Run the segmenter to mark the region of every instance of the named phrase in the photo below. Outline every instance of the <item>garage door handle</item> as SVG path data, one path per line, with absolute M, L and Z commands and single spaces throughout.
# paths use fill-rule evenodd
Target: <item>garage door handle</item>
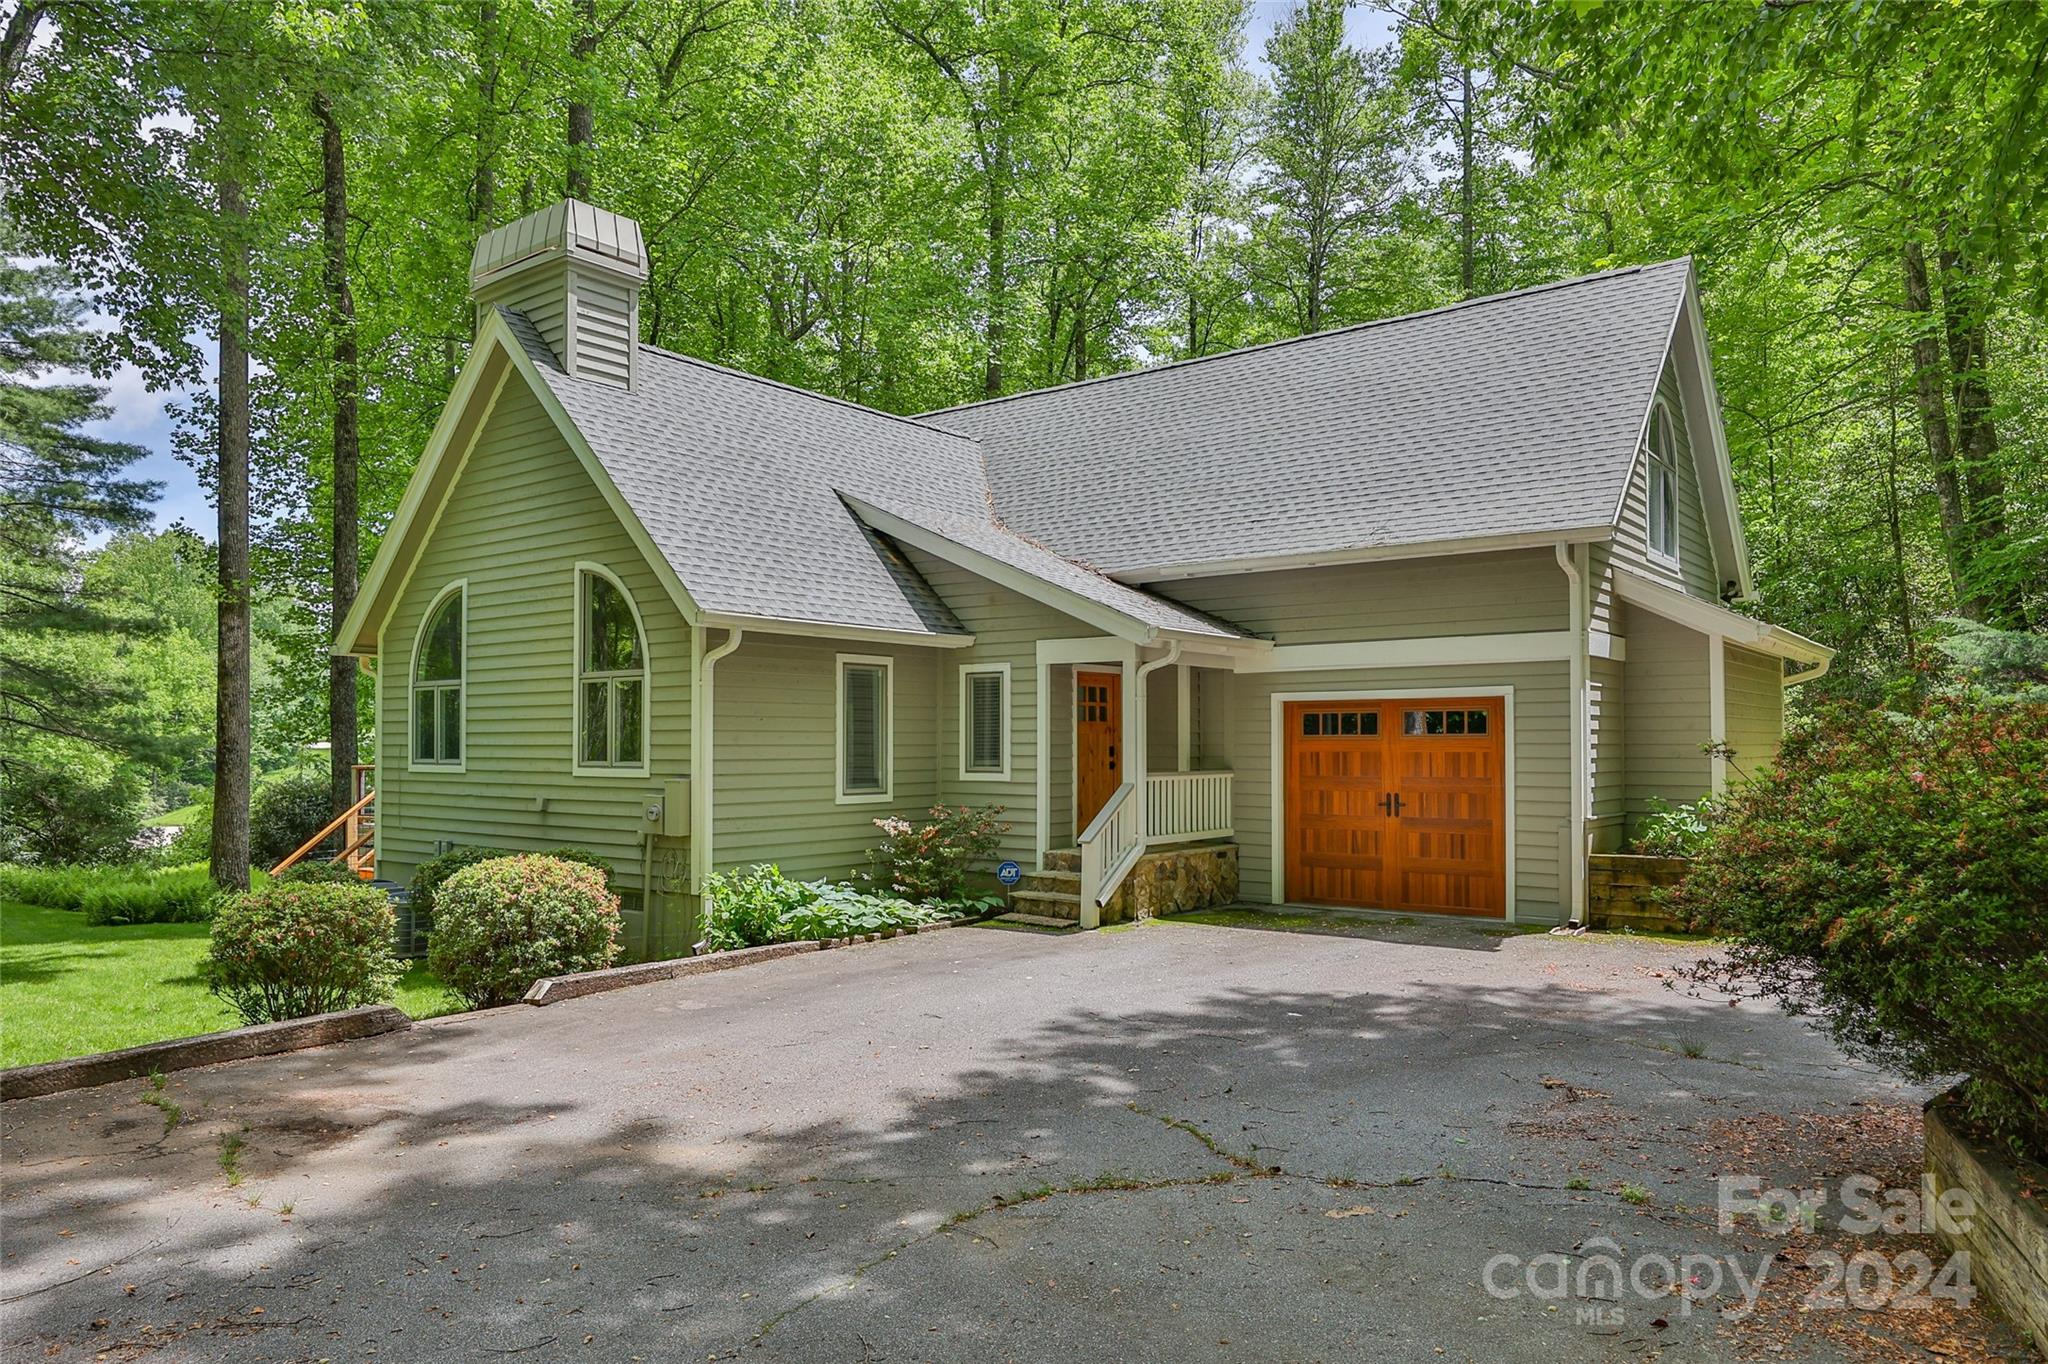
M 1390 793 L 1383 796 L 1380 803 L 1384 813 L 1391 817 L 1400 815 L 1403 802 L 1398 794 Z

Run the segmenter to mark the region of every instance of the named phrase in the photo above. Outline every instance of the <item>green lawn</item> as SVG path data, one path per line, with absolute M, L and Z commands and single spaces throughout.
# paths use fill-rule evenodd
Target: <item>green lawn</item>
M 233 1012 L 208 992 L 198 973 L 208 945 L 206 923 L 91 927 L 79 913 L 0 902 L 0 1067 L 12 1067 L 218 1030 L 239 1024 Z M 400 984 L 395 1002 L 415 1018 L 452 1012 L 462 1006 L 421 964 L 415 964 Z

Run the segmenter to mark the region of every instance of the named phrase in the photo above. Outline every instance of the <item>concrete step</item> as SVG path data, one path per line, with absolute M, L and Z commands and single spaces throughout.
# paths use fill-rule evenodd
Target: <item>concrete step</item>
M 1058 929 L 1073 930 L 1078 928 L 1077 921 L 1023 912 L 1009 912 L 995 917 L 993 922 L 1010 923 L 1043 929 Z
M 1026 873 L 1019 884 L 1019 890 L 1030 892 L 1046 892 L 1078 896 L 1080 889 L 1080 876 L 1078 871 L 1043 871 Z
M 1018 912 L 1048 916 L 1071 922 L 1079 922 L 1081 901 L 1078 894 L 1047 891 L 1016 891 L 1011 896 L 1013 907 Z
M 1048 850 L 1044 858 L 1045 870 L 1078 873 L 1080 869 L 1080 853 L 1078 848 Z

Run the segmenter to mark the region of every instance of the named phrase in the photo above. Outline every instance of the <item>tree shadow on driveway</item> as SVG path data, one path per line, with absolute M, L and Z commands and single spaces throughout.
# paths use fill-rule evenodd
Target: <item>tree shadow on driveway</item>
M 1597 1332 L 1541 1302 L 1489 1296 L 1481 1277 L 1494 1254 L 1566 1251 L 1603 1235 L 1636 1251 L 1740 1253 L 1712 1228 L 1713 1122 L 1903 1098 L 1792 1021 L 1675 995 L 1642 974 L 1596 975 L 1555 947 L 1503 971 L 1498 959 L 1379 942 L 1285 943 L 1243 960 L 1240 935 L 1192 926 L 1078 940 L 950 933 L 532 1010 L 499 1010 L 372 1041 L 172 1077 L 171 1091 L 193 1116 L 165 1138 L 130 1084 L 7 1106 L 7 1277 L 0 1338 L 23 1351 L 160 1359 L 371 1358 L 438 1361 L 531 1358 L 997 1359 L 1628 1358 L 1683 1345 L 1689 1358 L 1735 1358 L 1714 1311 L 1643 1307 Z M 247 1130 L 237 1186 L 219 1166 L 220 1134 Z M 1760 1175 L 1789 1180 L 1803 1168 L 1796 1153 Z

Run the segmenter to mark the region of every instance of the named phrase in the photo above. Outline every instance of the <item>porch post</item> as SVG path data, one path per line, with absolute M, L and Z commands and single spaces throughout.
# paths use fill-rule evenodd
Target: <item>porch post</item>
M 1191 686 L 1191 667 L 1185 660 L 1176 664 L 1177 695 L 1176 700 L 1177 740 L 1177 771 L 1185 773 L 1191 770 L 1192 745 Z
M 1032 871 L 1045 870 L 1050 837 L 1051 759 L 1050 729 L 1053 706 L 1051 690 L 1052 665 L 1045 655 L 1041 643 L 1036 660 L 1035 771 L 1035 798 L 1034 831 L 1035 858 Z

